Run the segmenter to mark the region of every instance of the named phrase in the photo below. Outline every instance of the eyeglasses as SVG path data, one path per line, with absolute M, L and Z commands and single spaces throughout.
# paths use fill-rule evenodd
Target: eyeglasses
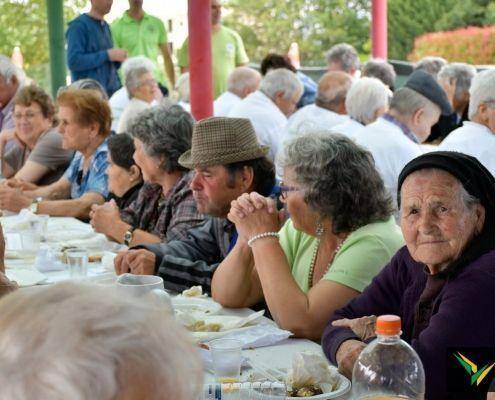
M 17 121 L 21 120 L 22 118 L 26 118 L 27 120 L 31 120 L 37 115 L 41 113 L 41 111 L 36 111 L 38 112 L 27 112 L 26 114 L 16 113 L 13 114 L 13 119 Z
M 156 80 L 152 79 L 147 79 L 149 80 L 145 80 L 140 82 L 140 86 L 156 86 L 157 84 Z
M 281 197 L 282 199 L 286 199 L 289 192 L 299 191 L 301 189 L 300 188 L 292 186 L 289 186 L 283 185 L 282 184 L 278 186 L 275 186 L 273 191 L 276 195 Z

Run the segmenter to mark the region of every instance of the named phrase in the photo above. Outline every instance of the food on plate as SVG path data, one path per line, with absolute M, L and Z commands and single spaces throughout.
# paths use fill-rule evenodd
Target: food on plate
M 189 331 L 196 332 L 217 332 L 221 330 L 222 326 L 222 324 L 216 323 L 210 323 L 206 324 L 204 320 L 201 320 L 197 321 L 193 324 L 186 327 Z
M 315 385 L 309 385 L 311 386 L 307 386 L 297 389 L 289 390 L 287 394 L 291 397 L 311 397 L 316 395 L 323 394 L 322 390 L 319 386 Z
M 93 255 L 89 255 L 88 258 L 88 262 L 90 263 L 94 263 L 101 262 L 103 256 L 100 254 L 95 254 Z
M 194 286 L 190 288 L 185 290 L 182 292 L 182 296 L 187 297 L 200 297 L 203 295 L 202 288 L 201 286 Z

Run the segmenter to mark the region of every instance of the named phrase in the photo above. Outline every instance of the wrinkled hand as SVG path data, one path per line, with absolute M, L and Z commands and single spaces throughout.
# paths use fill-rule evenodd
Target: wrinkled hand
M 21 209 L 29 207 L 32 201 L 30 198 L 22 194 L 22 193 L 19 189 L 15 189 L 4 186 L 0 187 L 0 209 L 7 210 L 14 212 L 19 212 Z
M 116 222 L 121 220 L 120 216 L 120 212 L 118 207 L 113 198 L 111 201 L 107 202 L 102 205 L 92 205 L 91 210 L 89 214 L 90 219 L 90 223 L 96 232 L 102 233 L 108 236 L 113 236 L 109 233 L 112 231 L 112 228 Z
M 359 318 L 349 319 L 342 319 L 331 322 L 333 326 L 350 328 L 362 341 L 365 341 L 376 336 L 375 332 L 376 322 L 376 316 L 367 316 Z
M 138 249 L 132 250 L 119 252 L 114 261 L 114 266 L 116 274 L 119 275 L 129 272 L 138 275 L 153 275 L 155 271 L 155 267 L 156 257 L 154 253 L 144 249 Z
M 39 187 L 35 184 L 30 182 L 23 181 L 15 178 L 12 178 L 5 181 L 4 180 L 5 185 L 11 188 L 16 188 L 24 191 L 35 190 Z
M 272 199 L 264 197 L 253 191 L 251 194 L 245 193 L 236 200 L 231 202 L 231 208 L 227 218 L 236 225 L 236 229 L 241 239 L 246 240 L 258 234 L 266 232 L 278 232 L 281 226 L 282 216 L 276 209 L 275 203 Z
M 124 49 L 116 48 L 112 48 L 107 50 L 108 56 L 110 61 L 117 62 L 122 62 L 126 60 L 127 56 L 127 51 Z
M 336 356 L 337 365 L 340 373 L 352 380 L 352 374 L 355 363 L 362 350 L 366 347 L 366 344 L 360 341 L 354 340 L 347 340 L 342 343 L 337 351 Z

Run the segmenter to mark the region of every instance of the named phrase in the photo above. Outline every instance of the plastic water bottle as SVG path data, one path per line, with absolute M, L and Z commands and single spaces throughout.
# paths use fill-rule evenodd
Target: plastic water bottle
M 354 366 L 352 380 L 352 387 L 353 399 L 380 400 L 406 399 L 423 400 L 425 391 L 425 376 L 422 364 L 417 354 L 412 347 L 400 339 L 401 329 L 401 322 L 400 317 L 393 315 L 384 315 L 377 318 L 376 327 L 377 338 L 370 343 L 360 354 Z
M 204 385 L 202 395 L 199 400 L 285 400 L 287 397 L 287 391 L 285 383 L 275 382 L 244 382 L 242 383 L 209 383 Z

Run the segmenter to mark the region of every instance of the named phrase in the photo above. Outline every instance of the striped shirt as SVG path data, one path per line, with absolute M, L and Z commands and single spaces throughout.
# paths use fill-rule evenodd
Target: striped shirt
M 187 235 L 187 230 L 203 222 L 204 218 L 198 211 L 189 184 L 191 177 L 191 173 L 185 173 L 168 192 L 165 196 L 163 192 L 161 185 L 146 183 L 141 188 L 137 197 L 128 207 L 121 211 L 121 219 L 136 228 L 143 230 L 159 237 L 164 242 L 186 239 Z
M 164 279 L 164 285 L 167 290 L 179 292 L 196 285 L 201 285 L 205 293 L 211 293 L 211 282 L 213 274 L 220 263 L 228 254 L 232 239 L 235 233 L 235 226 L 225 218 L 214 218 L 210 217 L 202 224 L 188 230 L 186 239 L 172 241 L 165 244 L 157 244 L 138 246 L 152 251 L 156 256 L 155 273 Z

